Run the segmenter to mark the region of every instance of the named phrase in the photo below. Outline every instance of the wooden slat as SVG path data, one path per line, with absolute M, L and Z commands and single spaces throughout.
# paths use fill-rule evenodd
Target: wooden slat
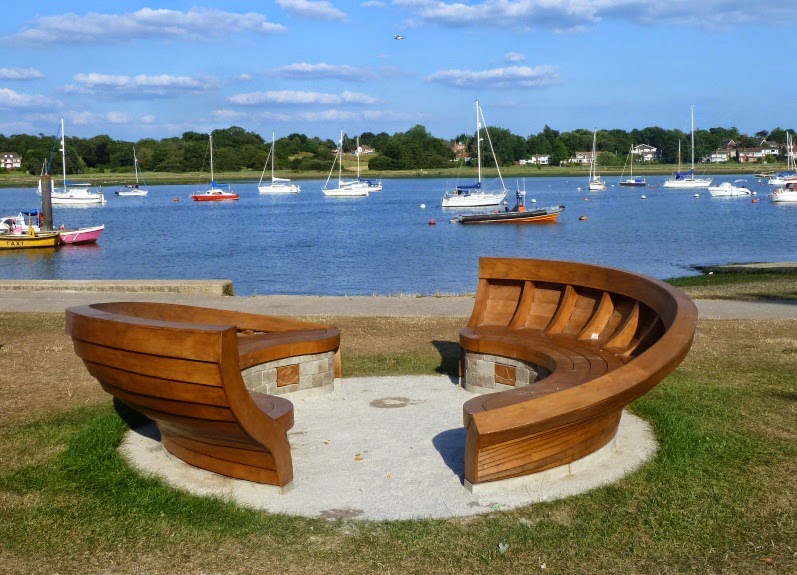
M 509 329 L 520 329 L 526 327 L 526 322 L 530 313 L 534 297 L 535 287 L 533 282 L 524 280 L 519 301 L 513 316 L 508 326 Z
M 603 292 L 597 307 L 592 315 L 581 331 L 577 334 L 576 339 L 583 340 L 600 341 L 602 334 L 613 314 L 615 309 L 611 295 L 607 292 Z
M 564 290 L 561 300 L 557 309 L 549 324 L 545 329 L 545 332 L 554 334 L 562 332 L 565 327 L 570 320 L 577 298 L 577 294 L 572 285 L 567 285 Z
M 553 284 L 549 282 L 534 282 L 535 288 L 532 304 L 528 317 L 524 325 L 525 328 L 543 330 L 550 323 L 561 303 L 563 296 L 565 286 L 561 284 Z
M 510 322 L 518 306 L 523 285 L 524 282 L 510 281 L 489 281 L 488 297 L 484 307 L 483 314 L 480 325 L 492 325 L 507 326 Z

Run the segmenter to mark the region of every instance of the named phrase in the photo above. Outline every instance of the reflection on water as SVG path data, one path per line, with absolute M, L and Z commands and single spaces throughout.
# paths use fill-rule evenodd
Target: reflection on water
M 260 196 L 254 183 L 233 186 L 242 198 L 236 202 L 190 202 L 189 195 L 196 186 L 152 186 L 148 197 L 118 197 L 109 194 L 107 205 L 77 209 L 54 206 L 54 226 L 76 227 L 105 224 L 106 228 L 97 246 L 69 246 L 56 250 L 26 250 L 0 253 L 0 277 L 4 279 L 166 279 L 221 278 L 233 280 L 237 294 L 337 294 L 458 293 L 475 291 L 478 257 L 487 255 L 577 260 L 615 266 L 661 278 L 691 274 L 693 265 L 735 262 L 793 260 L 797 251 L 797 205 L 774 204 L 765 199 L 769 188 L 749 180 L 762 201 L 753 204 L 749 198 L 713 198 L 704 190 L 668 190 L 658 187 L 665 177 L 651 177 L 648 182 L 656 187 L 639 190 L 611 186 L 604 192 L 578 191 L 585 181 L 565 178 L 526 179 L 527 203 L 535 199 L 538 207 L 561 204 L 568 206 L 556 224 L 462 226 L 450 222 L 460 211 L 440 208 L 440 198 L 452 182 L 440 179 L 384 180 L 385 191 L 365 198 L 327 198 L 321 194 L 322 181 L 303 181 L 300 195 Z M 0 190 L 0 215 L 36 208 L 39 200 L 32 189 Z M 714 180 L 733 180 L 737 175 Z

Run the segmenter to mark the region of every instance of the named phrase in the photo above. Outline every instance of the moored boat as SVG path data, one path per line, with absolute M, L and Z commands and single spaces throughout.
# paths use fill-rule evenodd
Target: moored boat
M 630 160 L 630 174 L 627 179 L 623 179 L 623 173 L 621 173 L 619 184 L 622 187 L 646 187 L 647 183 L 646 178 L 638 176 L 635 177 L 633 174 L 633 158 L 634 154 L 633 149 L 633 145 L 632 143 L 629 153 L 628 157 Z
M 527 209 L 525 206 L 525 191 L 518 190 L 516 195 L 517 199 L 517 203 L 511 210 L 507 209 L 503 211 L 495 210 L 492 212 L 476 214 L 461 214 L 451 222 L 466 224 L 511 223 L 531 223 L 554 222 L 565 209 L 564 205 L 551 206 L 545 208 Z
M 275 136 L 272 131 L 272 146 L 266 161 L 260 181 L 258 184 L 258 190 L 260 194 L 268 195 L 269 194 L 292 194 L 301 192 L 299 185 L 292 183 L 290 179 L 276 177 L 274 173 L 275 169 Z M 269 161 L 269 157 L 271 160 L 271 182 L 268 186 L 263 184 L 263 180 Z
M 743 179 L 740 179 L 733 182 L 723 182 L 715 186 L 709 186 L 708 190 L 712 197 L 727 197 L 748 196 L 752 196 L 753 194 L 750 189 L 746 187 L 747 181 Z
M 680 139 L 679 141 L 678 162 L 679 170 L 669 179 L 664 182 L 663 187 L 668 188 L 683 189 L 706 188 L 712 184 L 712 178 L 700 178 L 695 176 L 694 171 L 694 109 L 692 106 L 691 111 L 691 169 L 687 172 L 680 172 L 681 159 L 680 150 Z
M 597 171 L 597 162 L 596 139 L 596 129 L 593 132 L 593 142 L 591 159 L 590 164 L 590 173 L 588 183 L 588 187 L 589 191 L 601 191 L 606 190 L 606 184 L 601 178 Z
M 340 140 L 337 151 L 326 182 L 321 192 L 326 196 L 335 197 L 364 197 L 369 195 L 368 185 L 358 180 L 342 180 L 342 173 L 343 134 L 341 130 Z M 338 183 L 336 188 L 329 184 L 336 162 L 338 163 Z
M 102 191 L 93 192 L 90 188 L 90 183 L 83 183 L 71 182 L 67 180 L 66 167 L 66 149 L 65 144 L 64 121 L 62 116 L 61 121 L 61 141 L 62 163 L 63 186 L 59 189 L 50 189 L 51 205 L 70 206 L 103 205 L 107 202 Z M 39 181 L 37 193 L 42 196 L 41 181 Z
M 123 197 L 142 197 L 148 195 L 148 191 L 146 188 L 146 182 L 144 182 L 144 188 L 140 187 L 139 176 L 139 166 L 134 146 L 133 148 L 133 153 L 135 177 L 136 180 L 135 184 L 129 184 L 116 191 L 116 195 Z M 143 175 L 142 180 L 143 182 Z
M 470 185 L 457 185 L 453 192 L 446 191 L 441 201 L 441 207 L 465 208 L 495 206 L 500 204 L 506 196 L 507 190 L 500 172 L 500 167 L 496 166 L 501 189 L 495 192 L 490 192 L 482 190 L 482 167 L 481 144 L 482 140 L 480 132 L 482 124 L 495 159 L 495 155 L 486 122 L 481 111 L 478 100 L 476 100 L 476 138 L 477 160 L 477 183 Z
M 79 244 L 96 243 L 104 230 L 104 225 L 98 225 L 100 226 L 86 227 L 72 230 L 62 229 L 60 230 L 60 239 L 62 244 Z
M 227 184 L 216 183 L 214 180 L 213 161 L 213 154 L 212 133 L 209 137 L 210 155 L 210 164 L 211 178 L 210 189 L 203 191 L 198 191 L 190 196 L 193 201 L 214 201 L 239 200 L 239 195 L 233 192 L 230 186 Z
M 31 225 L 26 233 L 0 233 L 0 250 L 28 249 L 45 248 L 53 248 L 60 245 L 60 232 L 36 232 Z
M 797 184 L 792 182 L 793 183 L 787 183 L 784 187 L 772 191 L 768 196 L 771 202 L 790 202 L 788 203 L 797 202 L 797 190 L 796 188 Z

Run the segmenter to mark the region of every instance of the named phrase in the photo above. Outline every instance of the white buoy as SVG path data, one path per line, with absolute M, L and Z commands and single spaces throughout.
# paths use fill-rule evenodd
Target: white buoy
M 757 196 L 757 192 L 753 191 L 752 194 L 753 196 Z
M 536 203 L 537 201 L 537 200 L 532 198 L 531 201 L 531 203 Z
M 427 208 L 426 207 L 426 205 L 427 204 L 424 203 L 420 204 L 420 208 L 423 209 Z
M 695 193 L 694 196 L 695 198 L 699 198 L 701 196 L 697 193 Z
M 642 196 L 641 194 L 641 199 L 647 199 L 647 196 L 643 194 Z

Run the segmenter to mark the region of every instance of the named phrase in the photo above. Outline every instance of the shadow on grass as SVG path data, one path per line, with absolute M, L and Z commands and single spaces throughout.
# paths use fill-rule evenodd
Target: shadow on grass
M 458 382 L 459 376 L 459 363 L 461 352 L 460 343 L 448 341 L 433 340 L 433 344 L 440 354 L 440 365 L 434 370 L 438 373 L 449 376 L 454 382 Z

